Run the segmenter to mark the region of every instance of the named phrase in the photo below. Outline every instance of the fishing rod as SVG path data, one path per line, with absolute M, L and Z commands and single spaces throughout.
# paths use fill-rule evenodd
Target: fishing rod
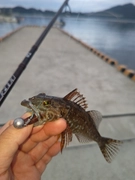
M 13 87 L 24 70 L 35 53 L 42 42 L 55 22 L 57 18 L 62 11 L 64 7 L 68 5 L 68 1 L 70 0 L 65 0 L 64 2 L 53 18 L 51 21 L 42 33 L 35 43 L 30 50 L 21 63 L 20 63 L 18 67 L 9 80 L 0 93 L 0 107 L 4 101 L 9 93 Z

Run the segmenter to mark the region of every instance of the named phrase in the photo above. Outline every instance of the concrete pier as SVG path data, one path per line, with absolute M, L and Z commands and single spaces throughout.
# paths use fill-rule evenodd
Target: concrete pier
M 0 123 L 4 123 L 10 119 L 13 119 L 21 115 L 25 112 L 25 108 L 20 105 L 21 101 L 41 92 L 45 92 L 47 94 L 62 97 L 75 88 L 77 88 L 86 97 L 90 110 L 94 109 L 100 111 L 103 115 L 116 114 L 135 113 L 135 82 L 125 76 L 112 66 L 106 63 L 101 57 L 96 55 L 80 43 L 69 36 L 54 28 L 49 33 L 41 45 L 36 53 L 7 98 L 0 109 Z M 85 180 L 89 179 L 94 180 L 108 180 L 117 179 L 121 180 L 134 179 L 134 172 L 135 162 L 134 151 L 135 147 L 134 143 L 135 133 L 135 116 L 124 117 L 104 119 L 102 120 L 99 130 L 102 135 L 113 138 L 126 140 L 118 155 L 112 164 L 107 164 L 104 159 L 98 147 L 95 143 L 91 145 L 80 145 L 75 139 L 70 145 L 70 147 L 64 150 L 62 155 L 60 154 L 49 164 L 47 169 L 43 176 L 43 179 L 76 180 Z M 43 30 L 43 28 L 25 27 L 0 42 L 0 89 L 2 89 L 37 39 Z

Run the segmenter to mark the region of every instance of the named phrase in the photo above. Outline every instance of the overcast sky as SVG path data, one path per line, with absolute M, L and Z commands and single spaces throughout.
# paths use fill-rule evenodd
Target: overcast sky
M 71 8 L 72 11 L 81 12 L 93 12 L 102 10 L 107 9 L 116 5 L 121 5 L 129 3 L 133 3 L 135 6 L 135 0 L 100 0 L 69 0 L 69 4 Z M 0 7 L 7 7 L 22 6 L 27 8 L 31 8 L 31 7 L 44 10 L 48 9 L 51 10 L 58 10 L 58 9 L 64 1 L 65 0 L 0 0 Z

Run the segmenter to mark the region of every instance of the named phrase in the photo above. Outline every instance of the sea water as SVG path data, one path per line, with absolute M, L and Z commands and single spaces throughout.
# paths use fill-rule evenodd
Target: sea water
M 78 16 L 74 17 L 68 16 L 61 17 L 64 22 L 65 22 L 65 27 L 61 27 L 66 31 L 85 42 L 91 46 L 97 49 L 107 55 L 115 59 L 120 63 L 118 64 L 123 64 L 127 66 L 127 67 L 135 70 L 135 21 L 131 20 L 114 19 L 102 18 L 88 18 L 80 17 L 78 13 Z M 31 17 L 25 16 L 23 21 L 19 24 L 15 23 L 0 23 L 0 36 L 2 36 L 11 31 L 12 31 L 18 27 L 24 25 L 31 25 L 46 26 L 51 21 L 52 17 L 46 16 L 48 17 Z

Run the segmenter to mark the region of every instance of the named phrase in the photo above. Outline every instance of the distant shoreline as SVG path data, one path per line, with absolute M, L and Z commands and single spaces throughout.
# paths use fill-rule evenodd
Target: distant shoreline
M 62 15 L 70 15 L 71 17 L 75 17 L 79 15 L 81 17 L 90 18 L 94 17 L 94 18 L 98 17 L 103 18 L 113 18 L 118 19 L 118 18 L 122 20 L 125 19 L 135 20 L 135 6 L 133 4 L 129 3 L 128 4 L 116 6 L 106 10 L 97 12 L 88 12 L 84 13 L 80 12 L 63 12 Z M 45 16 L 50 15 L 50 16 L 55 14 L 56 12 L 49 10 L 42 11 L 42 10 L 37 9 L 33 8 L 29 8 L 29 9 L 19 6 L 12 8 L 0 8 L 0 14 L 7 15 L 23 16 L 24 14 L 28 14 L 32 16 L 33 15 Z
M 103 17 L 91 16 L 87 17 L 77 16 L 82 19 L 87 19 L 85 18 L 90 19 L 100 19 L 101 20 L 102 19 L 103 20 L 115 22 L 122 23 L 135 23 L 135 19 L 125 19 L 117 18 L 107 17 Z M 33 18 L 40 18 L 44 19 L 53 17 L 53 15 L 45 15 L 47 16 L 43 15 L 36 14 L 32 15 L 28 14 L 25 14 L 21 15 L 17 15 L 17 17 L 31 18 L 35 19 Z M 75 18 L 76 20 L 76 17 L 74 16 L 67 16 L 69 17 L 63 16 L 61 14 L 60 18 L 68 18 L 66 19 L 71 18 Z

